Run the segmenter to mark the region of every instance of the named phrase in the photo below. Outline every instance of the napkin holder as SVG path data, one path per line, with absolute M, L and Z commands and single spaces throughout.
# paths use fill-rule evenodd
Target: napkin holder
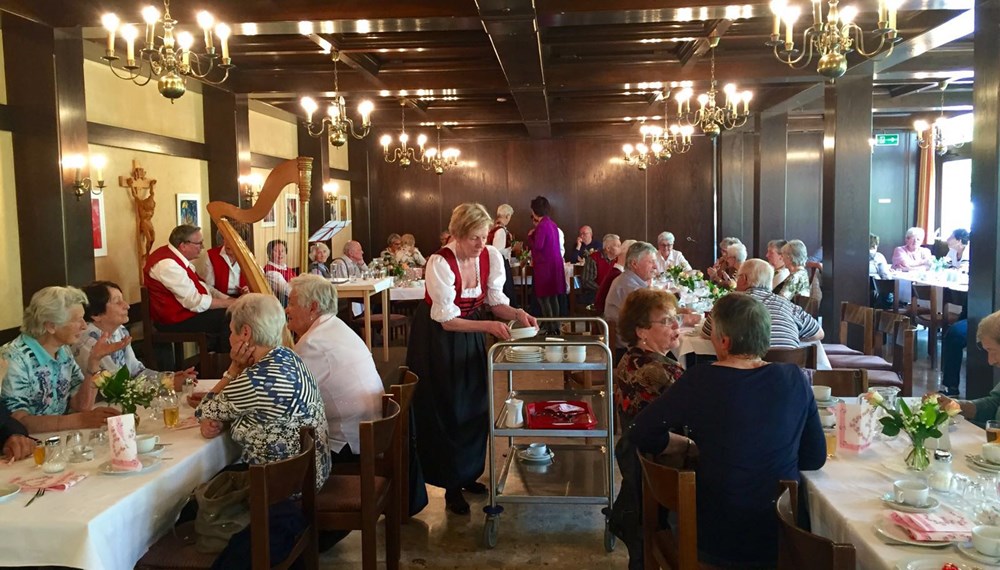
M 134 414 L 125 414 L 108 418 L 107 422 L 109 427 L 111 458 L 111 468 L 117 471 L 138 471 L 142 469 L 142 465 L 138 457 L 136 443 L 135 420 Z
M 865 401 L 858 403 L 850 403 L 842 402 L 837 405 L 835 411 L 837 418 L 838 440 L 838 448 L 848 452 L 860 453 L 870 446 L 877 430 L 878 422 L 876 418 L 876 409 Z

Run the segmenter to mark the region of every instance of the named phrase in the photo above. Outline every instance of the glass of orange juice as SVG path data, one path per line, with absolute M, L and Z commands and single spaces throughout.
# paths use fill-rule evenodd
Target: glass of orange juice
M 163 420 L 165 427 L 172 428 L 176 426 L 179 421 L 179 401 L 175 393 L 171 392 L 160 398 L 160 404 L 163 415 Z
M 45 462 L 46 454 L 45 446 L 43 442 L 36 442 L 33 454 L 34 461 L 36 466 L 41 466 Z
M 826 444 L 827 456 L 831 458 L 835 457 L 837 453 L 838 441 L 837 432 L 835 428 L 826 428 L 824 432 Z

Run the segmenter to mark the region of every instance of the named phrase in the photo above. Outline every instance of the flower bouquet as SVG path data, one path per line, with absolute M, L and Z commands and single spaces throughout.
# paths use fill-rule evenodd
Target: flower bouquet
M 942 408 L 937 399 L 937 394 L 928 394 L 923 397 L 918 407 L 911 409 L 902 398 L 897 398 L 893 410 L 888 407 L 882 394 L 872 391 L 863 395 L 868 403 L 885 411 L 886 415 L 879 420 L 882 425 L 882 434 L 892 437 L 904 432 L 910 439 L 912 447 L 904 461 L 911 470 L 922 471 L 929 466 L 928 452 L 924 445 L 926 438 L 938 438 L 942 436 L 939 427 L 961 411 L 957 402 L 952 401 Z
M 407 264 L 399 262 L 392 253 L 386 252 L 382 254 L 381 263 L 381 267 L 386 270 L 386 275 L 388 276 L 401 278 L 406 274 Z
M 123 366 L 116 372 L 103 371 L 95 380 L 96 387 L 101 396 L 110 404 L 117 405 L 122 409 L 123 413 L 135 413 L 138 406 L 148 406 L 159 391 L 159 386 L 148 384 L 143 376 L 131 377 L 127 367 Z

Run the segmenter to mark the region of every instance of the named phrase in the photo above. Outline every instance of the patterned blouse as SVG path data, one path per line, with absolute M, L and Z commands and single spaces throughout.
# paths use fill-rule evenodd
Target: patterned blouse
M 99 363 L 100 369 L 115 373 L 123 366 L 127 367 L 131 376 L 135 377 L 147 370 L 144 364 L 138 360 L 130 344 L 104 357 Z M 91 352 L 103 333 L 94 323 L 89 323 L 87 329 L 78 343 L 72 350 L 77 363 L 81 369 L 86 368 Z M 110 343 L 119 342 L 130 334 L 124 326 L 119 326 L 110 336 Z M 149 372 L 155 374 L 155 370 Z
M 627 427 L 645 406 L 658 397 L 685 373 L 677 362 L 670 357 L 633 346 L 629 348 L 616 368 L 614 377 L 614 397 L 623 427 Z
M 9 361 L 9 370 L 0 395 L 4 404 L 11 413 L 22 410 L 31 415 L 62 415 L 68 411 L 70 398 L 75 394 L 85 380 L 83 372 L 77 364 L 68 345 L 59 348 L 54 359 L 34 338 L 23 333 L 0 349 L 1 356 Z
M 811 291 L 808 273 L 804 267 L 800 267 L 796 272 L 792 274 L 782 282 L 774 292 L 793 302 L 795 295 L 810 296 Z
M 247 463 L 260 464 L 284 460 L 300 451 L 300 427 L 314 427 L 316 436 L 316 488 L 321 488 L 330 474 L 331 462 L 327 424 L 323 402 L 314 379 L 301 359 L 287 347 L 276 347 L 234 379 L 218 394 L 208 393 L 194 414 L 200 419 L 212 419 L 224 422 L 232 422 L 230 429 L 232 439 L 242 446 L 242 459 Z

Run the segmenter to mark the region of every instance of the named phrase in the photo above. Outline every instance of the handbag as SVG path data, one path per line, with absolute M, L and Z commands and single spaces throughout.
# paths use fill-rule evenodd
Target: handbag
M 250 525 L 250 510 L 249 505 L 250 483 L 249 472 L 223 471 L 206 483 L 198 486 L 194 493 L 198 508 L 195 520 L 195 530 L 196 536 L 195 547 L 198 552 L 209 554 L 216 554 L 222 552 L 228 544 L 231 537 Z

